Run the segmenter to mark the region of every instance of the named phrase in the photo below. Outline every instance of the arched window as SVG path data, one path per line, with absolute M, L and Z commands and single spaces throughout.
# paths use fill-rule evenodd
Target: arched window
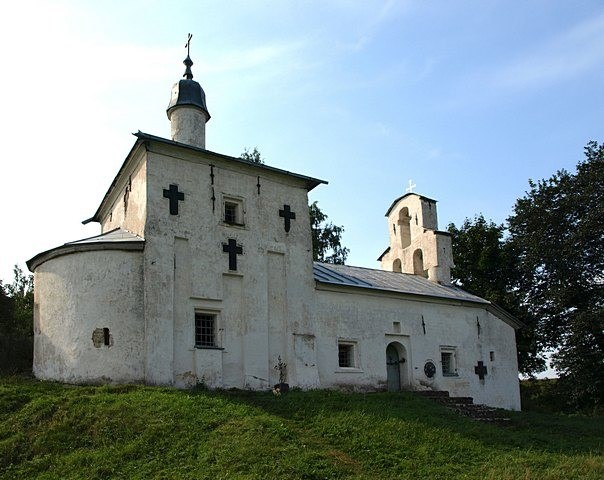
M 401 273 L 402 271 L 402 269 L 401 260 L 397 258 L 397 259 L 394 260 L 393 265 L 393 272 Z
M 413 255 L 413 260 L 414 274 L 416 275 L 420 275 L 426 277 L 427 277 L 426 271 L 424 270 L 423 253 L 421 249 L 416 249 Z
M 399 218 L 398 222 L 400 235 L 401 248 L 405 248 L 409 246 L 411 242 L 410 222 L 411 218 L 408 207 L 403 207 L 399 213 Z

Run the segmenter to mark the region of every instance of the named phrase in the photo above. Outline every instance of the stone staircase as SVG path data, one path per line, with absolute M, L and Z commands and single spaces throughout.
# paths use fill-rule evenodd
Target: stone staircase
M 420 396 L 431 400 L 442 405 L 460 415 L 468 417 L 476 421 L 493 424 L 504 425 L 509 423 L 511 419 L 505 416 L 505 411 L 479 404 L 473 404 L 473 397 L 451 397 L 448 391 L 436 391 L 428 390 L 426 391 L 416 391 L 415 393 Z

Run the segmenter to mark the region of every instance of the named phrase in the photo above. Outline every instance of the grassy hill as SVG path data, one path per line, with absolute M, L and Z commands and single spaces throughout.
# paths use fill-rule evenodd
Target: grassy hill
M 604 433 L 603 417 L 591 417 L 520 413 L 512 415 L 512 425 L 504 427 L 483 425 L 455 415 L 435 404 L 407 393 L 346 394 L 326 391 L 294 392 L 278 397 L 270 393 L 189 391 L 137 386 L 71 386 L 12 377 L 0 379 L 0 479 L 33 478 L 55 479 L 140 478 L 282 479 L 364 478 L 457 479 L 604 479 L 603 441 Z

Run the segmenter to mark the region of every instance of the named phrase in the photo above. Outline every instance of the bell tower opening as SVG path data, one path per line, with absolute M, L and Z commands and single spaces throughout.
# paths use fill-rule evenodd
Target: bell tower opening
M 423 253 L 421 249 L 415 249 L 413 256 L 413 264 L 414 274 L 423 276 L 427 277 L 426 271 L 424 270 L 424 266 Z
M 407 248 L 411 243 L 411 237 L 410 222 L 411 218 L 408 207 L 403 207 L 399 213 L 399 217 L 398 221 L 400 237 L 401 248 Z
M 397 258 L 397 259 L 394 260 L 392 270 L 393 272 L 402 273 L 402 267 L 401 260 Z

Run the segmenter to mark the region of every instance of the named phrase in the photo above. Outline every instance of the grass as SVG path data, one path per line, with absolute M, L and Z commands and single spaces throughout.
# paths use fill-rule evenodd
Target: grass
M 166 388 L 135 386 L 70 386 L 15 377 L 0 378 L 0 479 L 36 478 L 45 479 L 153 478 L 272 479 L 408 478 L 413 479 L 604 479 L 603 441 L 604 435 L 602 418 L 535 413 L 512 413 L 512 425 L 504 427 L 484 425 L 457 416 L 437 405 L 408 393 L 347 394 L 329 391 L 293 392 L 279 397 L 266 393 L 191 390 L 181 391 Z

